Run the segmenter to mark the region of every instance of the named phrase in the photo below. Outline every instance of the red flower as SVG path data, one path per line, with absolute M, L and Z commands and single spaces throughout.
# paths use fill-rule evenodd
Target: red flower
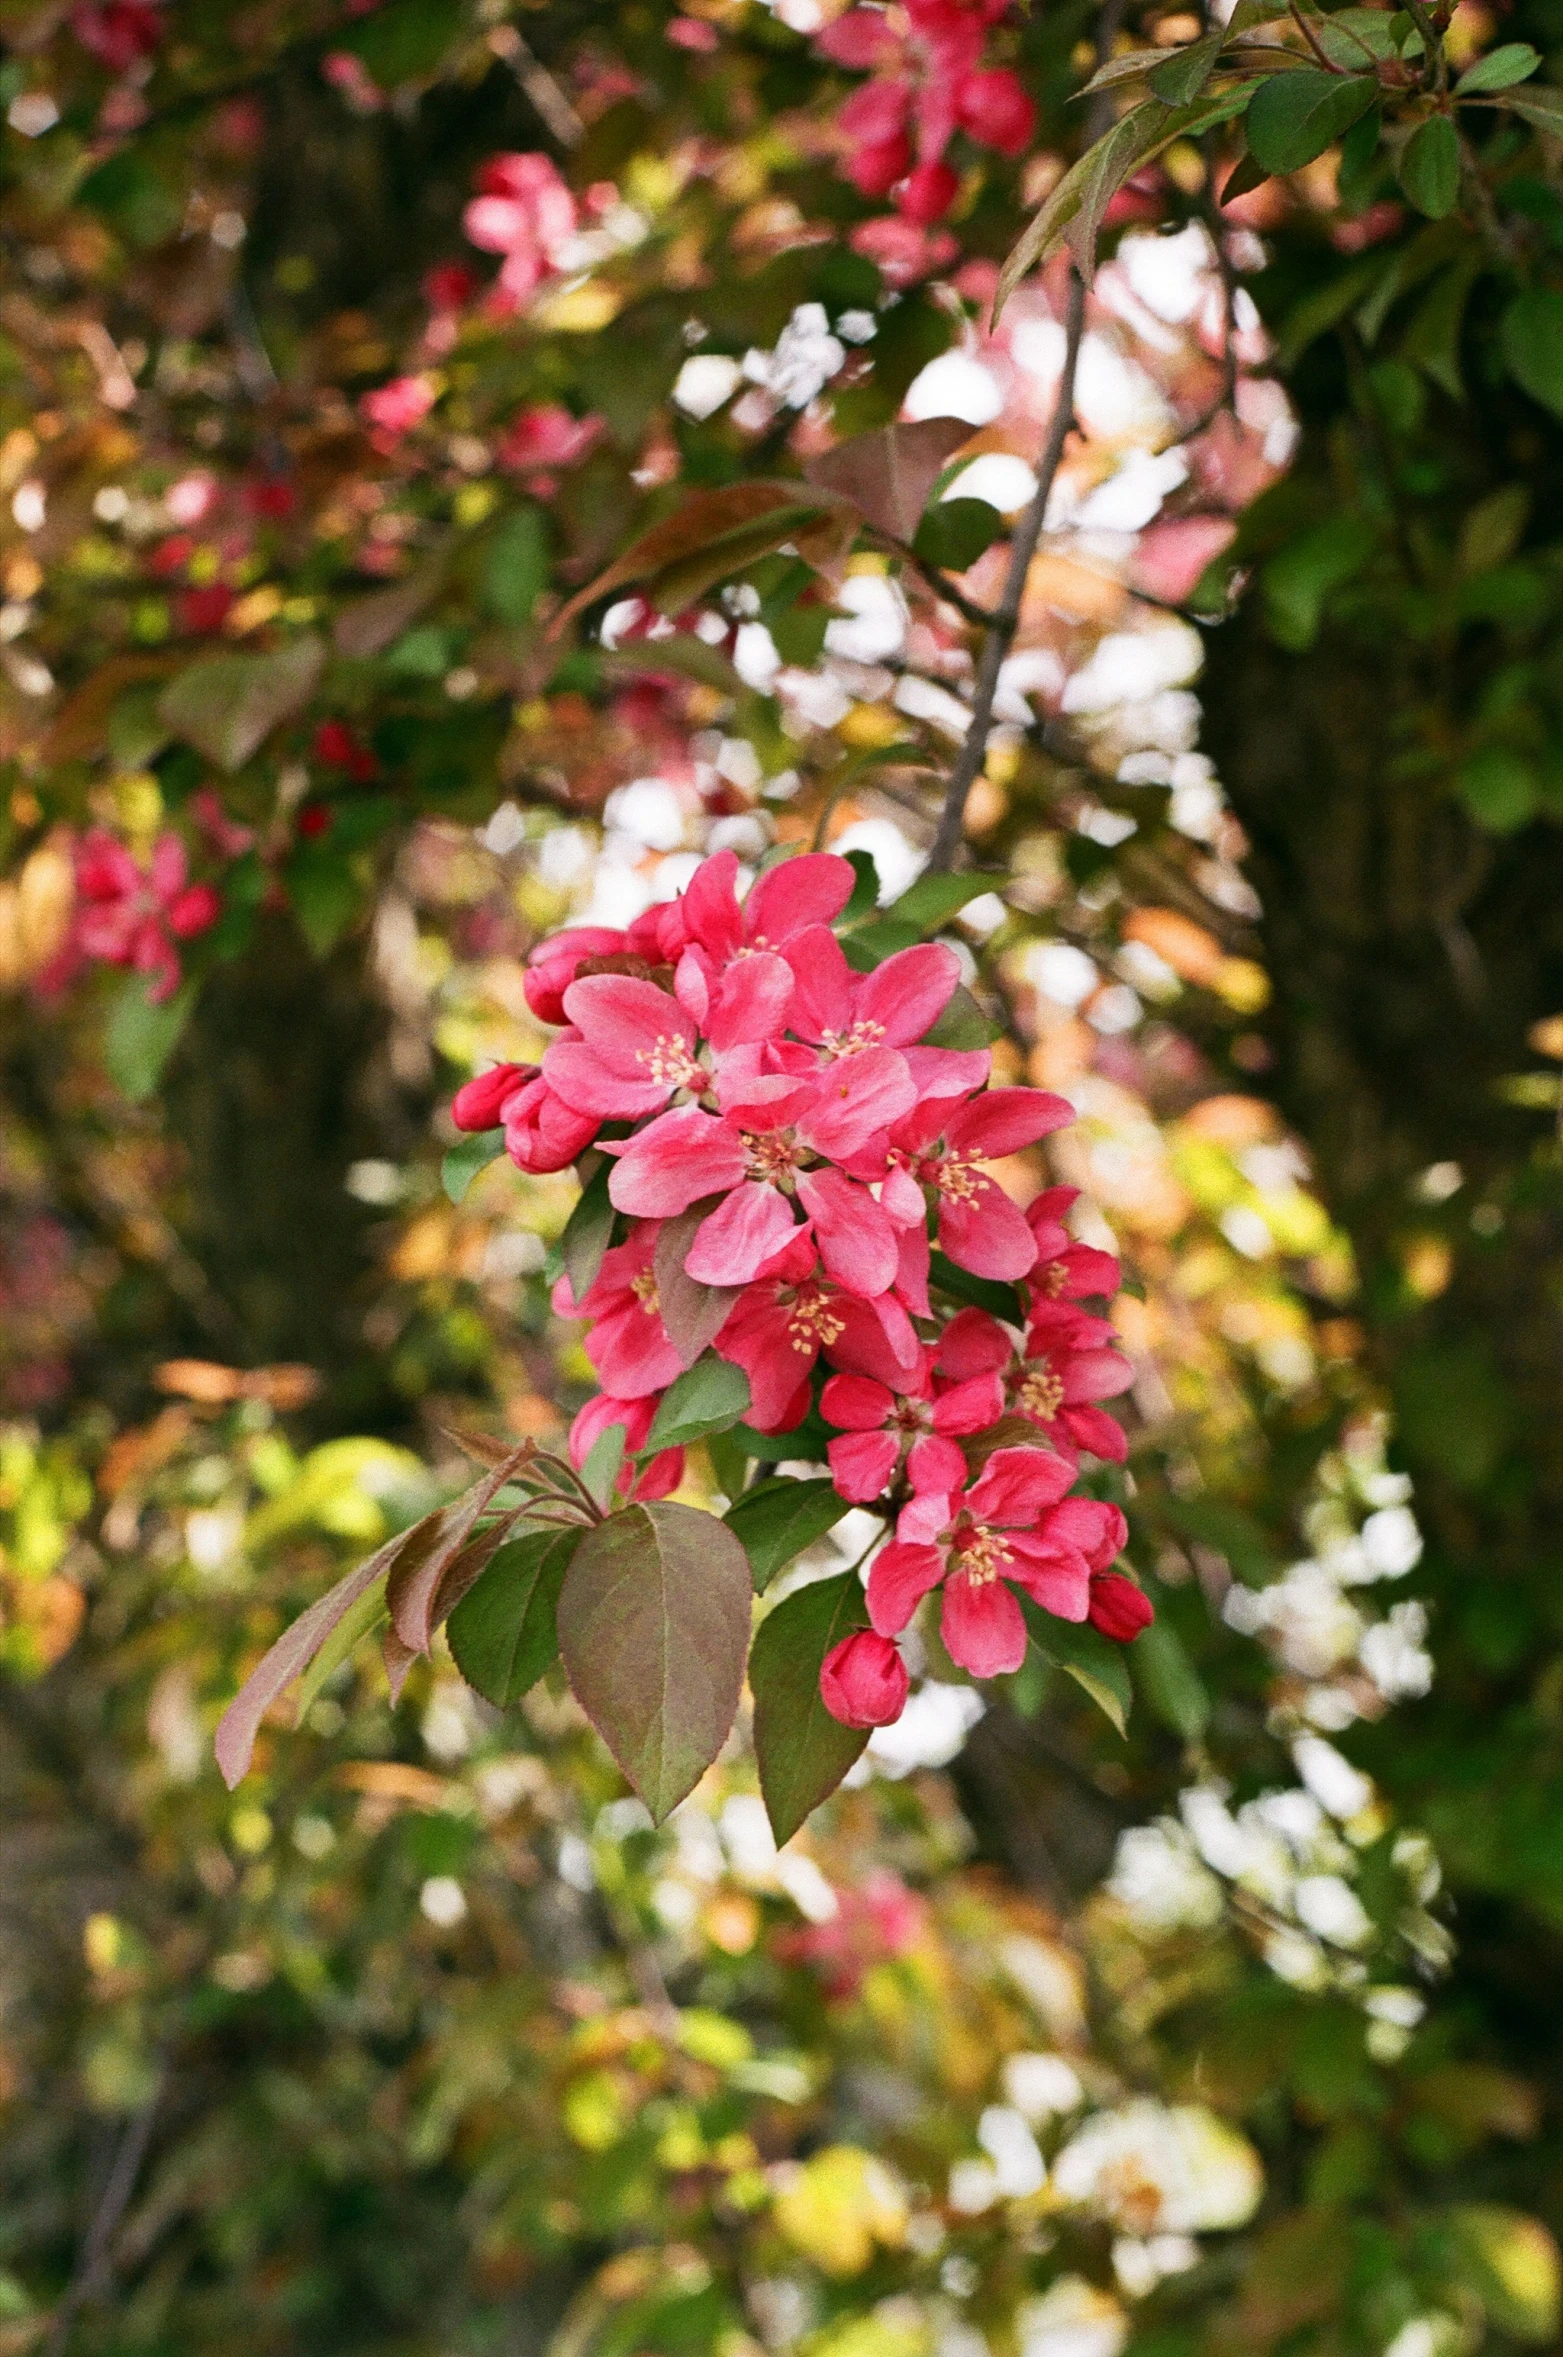
M 598 1438 L 616 1424 L 625 1427 L 625 1457 L 615 1487 L 626 1499 L 651 1503 L 670 1494 L 684 1477 L 684 1450 L 680 1448 L 658 1452 L 638 1472 L 630 1460 L 646 1443 L 658 1403 L 655 1395 L 626 1400 L 602 1394 L 586 1403 L 571 1423 L 568 1446 L 571 1461 L 579 1472 Z
M 159 8 L 145 0 L 86 0 L 71 11 L 70 28 L 78 42 L 114 74 L 123 74 L 156 51 L 162 37 L 163 22 Z
M 986 1277 L 1009 1281 L 1024 1276 L 1036 1262 L 1037 1242 L 1022 1212 L 978 1166 L 984 1161 L 1014 1154 L 1075 1118 L 1067 1100 L 1047 1092 L 1018 1087 L 989 1090 L 950 1111 L 947 1098 L 928 1099 L 889 1133 L 889 1172 L 882 1192 L 886 1210 L 903 1227 L 921 1227 L 925 1217 L 924 1188 L 931 1190 L 938 1210 L 940 1246 L 959 1266 Z
M 344 722 L 332 720 L 321 723 L 313 737 L 312 757 L 322 765 L 346 770 L 355 782 L 367 782 L 377 775 L 378 765 L 373 754 Z
M 959 190 L 958 174 L 943 160 L 923 162 L 917 165 L 902 184 L 896 197 L 897 210 L 916 225 L 929 227 L 946 215 Z
M 658 1229 L 653 1222 L 637 1225 L 627 1243 L 606 1252 L 597 1278 L 577 1303 L 568 1277 L 562 1278 L 553 1293 L 553 1308 L 562 1316 L 590 1320 L 582 1346 L 607 1391 L 622 1400 L 639 1399 L 667 1388 L 683 1370 L 683 1364 L 666 1331 L 661 1318 L 653 1260 Z
M 953 1438 L 978 1432 L 994 1424 L 1003 1412 L 1003 1386 L 997 1373 L 987 1372 L 934 1393 L 930 1354 L 923 1351 L 914 1378 L 891 1387 L 865 1376 L 841 1372 L 828 1379 L 820 1398 L 821 1415 L 842 1434 L 828 1444 L 827 1457 L 838 1494 L 855 1503 L 870 1503 L 888 1492 L 905 1451 L 929 1431 Z
M 506 1104 L 534 1074 L 536 1068 L 515 1063 L 500 1063 L 469 1081 L 457 1092 L 451 1107 L 452 1120 L 458 1129 L 468 1133 L 482 1132 L 500 1124 Z
M 581 1115 L 555 1095 L 541 1071 L 533 1071 L 504 1106 L 502 1115 L 507 1153 L 517 1168 L 532 1174 L 545 1174 L 565 1168 L 576 1159 L 597 1134 L 597 1117 Z
M 84 956 L 140 972 L 152 978 L 148 998 L 162 1004 L 177 990 L 181 968 L 175 941 L 191 938 L 210 928 L 221 912 L 221 900 L 211 884 L 189 884 L 185 849 L 178 836 L 167 832 L 156 841 L 145 872 L 126 847 L 102 829 L 92 829 L 79 841 L 76 856 L 77 908 L 74 923 L 74 945 Z
M 1128 1453 L 1123 1428 L 1096 1403 L 1130 1388 L 1133 1370 L 1116 1347 L 1116 1333 L 1109 1323 L 1061 1303 L 1045 1301 L 1034 1306 L 1023 1352 L 1018 1349 L 1009 1330 L 985 1311 L 968 1307 L 951 1320 L 940 1341 L 937 1364 L 941 1373 L 953 1380 L 969 1380 L 981 1372 L 996 1371 L 1003 1379 L 1007 1406 L 1042 1430 L 1059 1453 L 1074 1462 L 1081 1450 L 1121 1464 Z
M 909 1319 L 893 1292 L 865 1302 L 819 1275 L 812 1240 L 800 1230 L 757 1280 L 746 1286 L 715 1341 L 717 1353 L 743 1369 L 751 1384 L 750 1422 L 761 1431 L 790 1430 L 808 1412 L 810 1375 L 823 1349 L 834 1361 L 893 1387 L 916 1370 L 919 1347 Z
M 562 254 L 577 230 L 578 217 L 575 199 L 548 157 L 540 153 L 512 153 L 492 157 L 479 173 L 479 193 L 462 215 L 465 233 L 473 244 L 504 256 L 496 291 L 497 304 L 505 310 L 516 310 L 561 263 Z
M 178 600 L 181 628 L 191 635 L 208 635 L 221 629 L 236 599 L 233 590 L 220 582 L 185 590 Z
M 327 805 L 317 802 L 312 802 L 303 806 L 299 811 L 296 823 L 298 835 L 306 839 L 317 839 L 329 832 L 333 822 L 333 813 Z
M 571 466 L 592 449 L 604 431 L 604 419 L 593 415 L 579 420 L 560 404 L 550 403 L 523 410 L 510 422 L 497 445 L 496 461 L 504 470 L 520 473 Z
M 439 265 L 427 272 L 422 282 L 422 292 L 432 312 L 439 314 L 450 314 L 464 308 L 476 291 L 477 282 L 473 273 L 462 264 Z
M 627 938 L 623 930 L 600 927 L 577 927 L 564 930 L 544 940 L 532 953 L 522 982 L 528 1005 L 540 1021 L 553 1025 L 565 1024 L 563 997 L 585 959 L 623 953 Z
M 909 1690 L 908 1672 L 897 1647 L 889 1639 L 870 1630 L 855 1633 L 833 1648 L 820 1667 L 820 1694 L 831 1715 L 850 1728 L 871 1728 L 894 1722 L 904 1710 Z
M 433 407 L 437 397 L 435 386 L 426 376 L 407 375 L 393 379 L 363 395 L 358 403 L 362 416 L 388 440 L 394 440 L 420 423 Z
M 960 124 L 973 138 L 1009 157 L 1018 156 L 1031 142 L 1036 127 L 1036 108 L 1016 76 L 1006 69 L 993 69 L 969 74 L 960 85 L 957 101 Z
M 870 1568 L 867 1591 L 870 1619 L 880 1635 L 894 1636 L 906 1627 L 922 1597 L 942 1581 L 941 1636 L 953 1660 L 981 1678 L 1014 1671 L 1025 1658 L 1026 1626 L 1011 1582 L 1056 1616 L 1073 1622 L 1087 1619 L 1091 1568 L 1071 1528 L 1070 1510 L 1058 1507 L 1072 1477 L 1072 1469 L 1048 1452 L 1029 1448 L 998 1449 L 968 1490 L 965 1461 L 953 1442 L 932 1436 L 915 1444 L 908 1461 L 915 1496 L 899 1517 L 896 1538 L 880 1551 Z
M 1154 1621 L 1154 1608 L 1142 1589 L 1132 1580 L 1120 1573 L 1110 1572 L 1092 1579 L 1089 1613 L 1090 1624 L 1116 1642 L 1130 1642 Z

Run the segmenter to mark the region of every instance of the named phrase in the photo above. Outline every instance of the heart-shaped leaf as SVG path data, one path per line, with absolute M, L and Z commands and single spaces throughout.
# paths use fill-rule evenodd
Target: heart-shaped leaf
M 867 1745 L 868 1730 L 846 1727 L 829 1713 L 820 1692 L 820 1668 L 827 1653 L 847 1636 L 869 1625 L 864 1592 L 856 1573 L 849 1572 L 802 1587 L 768 1615 L 755 1638 L 749 1678 L 754 1698 L 754 1738 L 762 1795 L 777 1844 L 784 1844 L 819 1804 L 833 1792 Z
M 852 503 L 870 524 L 894 538 L 909 541 L 917 529 L 932 488 L 946 462 L 977 430 L 964 419 L 933 417 L 901 423 L 849 439 L 805 463 L 806 480 Z
M 717 1756 L 732 1726 L 741 1693 L 751 1618 L 750 1570 L 740 1542 L 715 1517 L 692 1508 L 664 1502 L 631 1506 L 586 1533 L 566 1573 L 556 1609 L 561 1653 L 573 1692 L 656 1822 L 664 1820 Z

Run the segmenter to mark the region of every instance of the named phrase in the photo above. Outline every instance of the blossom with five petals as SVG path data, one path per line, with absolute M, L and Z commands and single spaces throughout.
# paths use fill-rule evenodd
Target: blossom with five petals
M 749 1420 L 758 1431 L 791 1430 L 808 1413 L 811 1374 L 823 1351 L 834 1365 L 862 1373 L 893 1389 L 916 1369 L 920 1347 L 906 1310 L 892 1290 L 867 1301 L 837 1286 L 819 1273 L 812 1238 L 801 1228 L 754 1282 L 746 1286 L 715 1341 L 716 1353 L 744 1370 L 752 1389 Z
M 886 1144 L 887 1174 L 881 1196 L 886 1212 L 902 1226 L 920 1228 L 926 1219 L 925 1188 L 932 1193 L 938 1209 L 940 1246 L 950 1260 L 977 1275 L 1009 1281 L 1026 1275 L 1037 1259 L 1037 1241 L 1022 1211 L 979 1165 L 1019 1152 L 1074 1119 L 1074 1108 L 1062 1097 L 1029 1087 L 991 1089 L 953 1107 L 946 1098 L 927 1098 L 890 1130 Z
M 974 1307 L 961 1310 L 950 1322 L 939 1341 L 938 1370 L 952 1381 L 965 1381 L 990 1370 L 1001 1377 L 1007 1407 L 1037 1426 L 1061 1456 L 1073 1464 L 1081 1451 L 1121 1464 L 1127 1456 L 1127 1440 L 1121 1425 L 1097 1403 L 1125 1392 L 1133 1382 L 1133 1368 L 1116 1347 L 1117 1334 L 1108 1321 L 1094 1317 L 1067 1303 L 1048 1300 L 1033 1305 L 1024 1349 L 1018 1348 L 1011 1331 L 987 1312 Z
M 820 1411 L 826 1422 L 836 1427 L 839 1435 L 828 1444 L 827 1457 L 838 1494 L 852 1503 L 870 1504 L 888 1492 L 906 1451 L 929 1431 L 951 1438 L 973 1434 L 994 1425 L 1003 1412 L 1003 1386 L 997 1373 L 983 1372 L 968 1380 L 934 1389 L 932 1353 L 924 1349 L 914 1374 L 890 1386 L 864 1375 L 842 1372 L 830 1376 L 821 1394 Z
M 151 978 L 147 995 L 153 1003 L 164 1003 L 177 989 L 181 973 L 177 942 L 207 931 L 221 913 L 221 900 L 212 884 L 189 884 L 187 857 L 181 838 L 170 832 L 158 837 L 144 871 L 127 847 L 102 828 L 93 828 L 82 836 L 75 854 L 77 902 L 73 928 L 74 946 L 84 956 L 132 969 Z

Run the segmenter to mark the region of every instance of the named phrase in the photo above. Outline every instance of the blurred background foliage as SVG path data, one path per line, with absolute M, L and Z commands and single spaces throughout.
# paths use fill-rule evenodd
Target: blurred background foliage
M 952 923 L 1009 1077 L 1065 1089 L 1081 1122 L 1012 1185 L 1080 1185 L 1082 1234 L 1123 1251 L 1133 1394 L 1132 1559 L 1158 1603 L 1122 1737 L 1079 1683 L 1025 1671 L 981 1702 L 929 1639 L 915 1704 L 818 1820 L 776 1854 L 743 1738 L 656 1836 L 560 1688 L 503 1717 L 424 1664 L 392 1708 L 373 1649 L 341 1665 L 230 1798 L 209 1758 L 214 1718 L 281 1621 L 460 1478 L 451 1426 L 557 1436 L 591 1379 L 542 1273 L 574 1187 L 496 1167 L 454 1204 L 439 1183 L 450 1089 L 486 1059 L 537 1052 L 518 969 L 533 941 L 584 910 L 619 923 L 716 842 L 865 849 L 890 894 L 916 872 L 972 667 L 961 618 L 900 558 L 861 548 L 832 601 L 774 556 L 655 647 L 546 631 L 563 600 L 685 489 L 773 472 L 909 409 L 970 419 L 980 463 L 1036 456 L 1060 271 L 984 326 L 995 266 L 1073 143 L 1091 41 L 1187 40 L 1198 19 L 1040 7 L 999 36 L 1043 110 L 1042 150 L 1014 166 L 967 151 L 950 230 L 887 239 L 836 165 L 842 95 L 804 6 L 253 6 L 6 0 L 0 340 L 0 1089 L 0 2351 L 890 2357 L 1179 2357 L 1208 2349 L 1440 2357 L 1557 2340 L 1563 1871 L 1560 1369 L 1557 410 L 1495 365 L 1499 315 L 1468 254 L 1492 233 L 1505 268 L 1556 269 L 1555 148 L 1518 131 L 1495 161 L 1497 220 L 1428 225 L 1328 160 L 1213 217 L 1210 143 L 1139 177 L 1091 305 L 1096 362 L 967 835 L 993 886 Z M 76 861 L 92 827 L 146 862 L 168 833 L 222 900 L 163 1000 L 81 950 Z M 509 316 L 486 310 L 462 212 L 490 156 L 547 153 L 577 199 L 581 242 Z M 1500 26 L 1558 61 L 1555 9 L 1520 0 Z M 430 395 L 403 428 L 363 406 L 390 379 Z M 1463 0 L 1455 31 L 1475 55 L 1497 19 Z M 1001 549 L 962 575 L 991 598 Z

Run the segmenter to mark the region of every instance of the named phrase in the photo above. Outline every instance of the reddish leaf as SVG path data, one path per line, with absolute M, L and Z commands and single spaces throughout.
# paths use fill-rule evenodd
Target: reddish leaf
M 899 423 L 851 439 L 808 461 L 804 470 L 807 480 L 852 502 L 872 526 L 907 542 L 915 533 L 934 483 L 946 462 L 977 430 L 963 419 L 934 417 L 908 423 Z
M 654 1250 L 653 1263 L 659 1309 L 665 1329 L 686 1370 L 691 1368 L 720 1331 L 743 1288 L 706 1285 L 688 1276 L 683 1265 L 694 1235 L 713 1205 L 709 1199 L 661 1225 Z
M 803 482 L 760 479 L 694 494 L 673 513 L 640 535 L 620 557 L 566 603 L 548 633 L 555 638 L 575 615 L 616 588 L 639 582 L 656 589 L 658 576 L 670 577 L 681 603 L 687 603 L 705 587 L 789 539 L 802 548 L 811 524 L 818 529 L 825 509 L 836 502 L 826 494 L 811 499 Z
M 661 1503 L 630 1507 L 589 1531 L 574 1556 L 559 1597 L 557 1621 L 562 1656 L 572 1690 L 658 1824 L 687 1795 L 723 1747 L 740 1700 L 751 1619 L 751 1578 L 742 1545 L 715 1517 L 681 1505 Z
M 513 1473 L 535 1453 L 531 1443 L 516 1446 L 478 1483 L 415 1529 L 428 1535 L 416 1549 L 409 1548 L 392 1569 L 387 1585 L 387 1601 L 395 1634 L 414 1653 L 428 1652 L 436 1626 L 435 1607 L 443 1579 L 471 1537 L 475 1524 Z
M 222 768 L 232 773 L 242 767 L 274 727 L 303 709 L 313 692 L 325 663 L 325 644 L 313 634 L 301 634 L 270 654 L 221 656 L 187 666 L 170 684 L 159 701 L 158 715 L 167 727 Z

